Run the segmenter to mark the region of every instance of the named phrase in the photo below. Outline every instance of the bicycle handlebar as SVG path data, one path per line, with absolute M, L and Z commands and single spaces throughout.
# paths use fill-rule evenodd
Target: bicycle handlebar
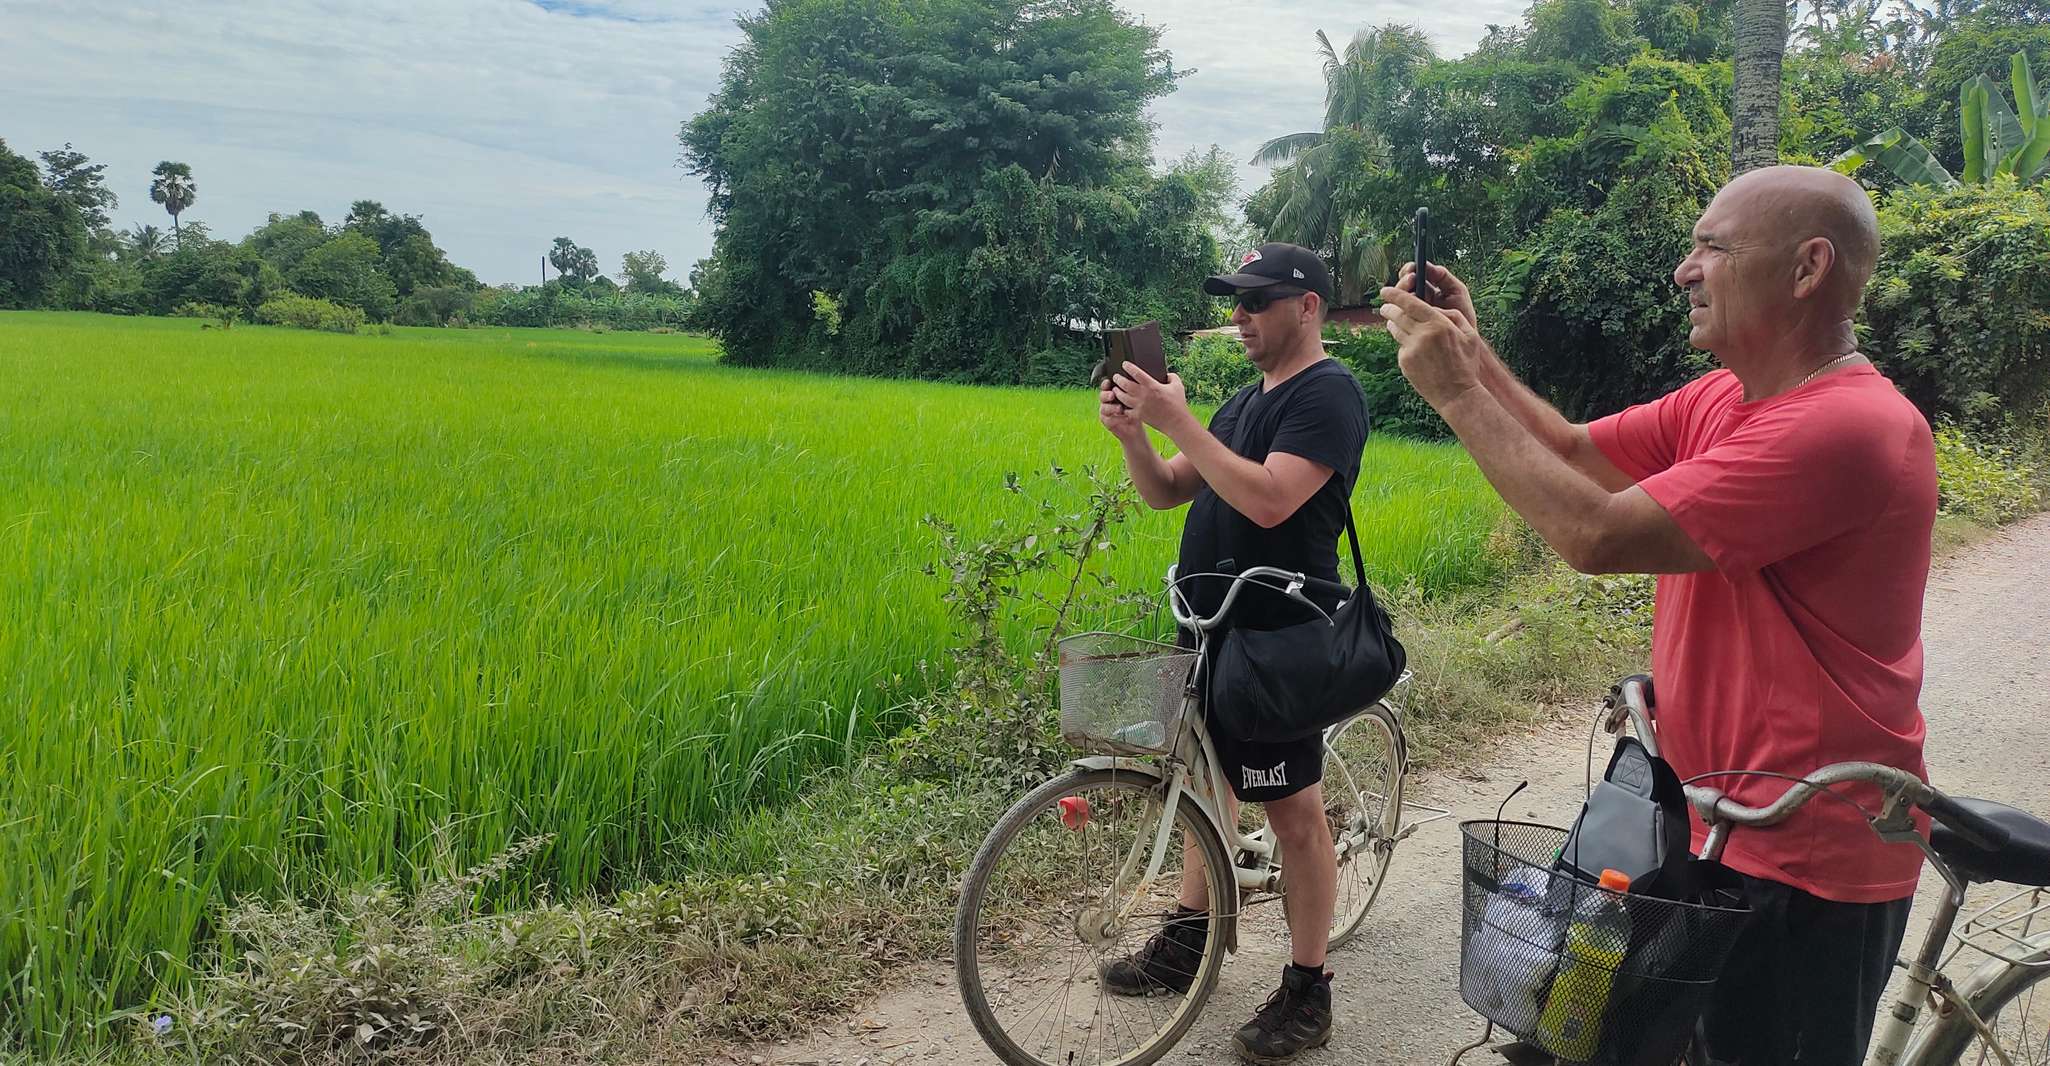
M 1734 801 L 1718 789 L 1694 785 L 1685 786 L 1688 797 L 1706 823 L 1722 822 L 1750 827 L 1769 827 L 1780 823 L 1830 785 L 1857 782 L 1874 784 L 1890 792 L 1898 792 L 1974 845 L 1993 852 L 2004 848 L 2011 838 L 2007 830 L 1967 810 L 1913 774 L 1894 767 L 1864 762 L 1844 762 L 1826 766 L 1808 775 L 1764 808 L 1755 808 Z
M 1890 792 L 1899 792 L 1974 846 L 1998 852 L 2012 840 L 2008 830 L 1972 812 L 1912 774 L 1890 766 L 1861 762 L 1830 764 L 1810 774 L 1765 808 L 1753 808 L 1732 800 L 1720 790 L 1691 784 L 1684 789 L 1690 801 L 1706 823 L 1724 822 L 1751 827 L 1769 827 L 1784 821 L 1816 794 L 1832 784 L 1859 782 L 1874 784 Z M 1627 719 L 1653 756 L 1658 754 L 1652 722 L 1651 678 L 1640 674 L 1625 679 L 1612 689 L 1606 726 L 1614 733 Z
M 1329 621 L 1329 614 L 1303 594 L 1305 588 L 1340 597 L 1349 595 L 1350 591 L 1342 584 L 1275 567 L 1261 566 L 1250 567 L 1235 574 L 1219 573 L 1201 573 L 1178 576 L 1176 566 L 1170 566 L 1167 575 L 1170 611 L 1178 624 L 1186 628 L 1207 632 L 1216 628 L 1228 614 L 1243 588 L 1248 584 L 1255 584 L 1282 594 L 1315 610 Z M 1198 616 L 1186 610 L 1179 586 L 1181 582 L 1201 577 L 1223 577 L 1232 579 L 1232 584 L 1215 613 L 1207 616 Z M 1275 585 L 1265 579 L 1280 579 L 1285 584 Z

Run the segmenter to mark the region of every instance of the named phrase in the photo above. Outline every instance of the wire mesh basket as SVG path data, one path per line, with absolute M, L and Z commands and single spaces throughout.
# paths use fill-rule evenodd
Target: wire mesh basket
M 1601 889 L 1553 866 L 1569 831 L 1530 823 L 1482 820 L 1463 822 L 1461 996 L 1481 1015 L 1565 1062 L 1629 1066 L 1669 1066 L 1681 1056 L 1748 913 L 1734 893 L 1716 892 L 1707 903 L 1683 902 Z
M 1175 645 L 1113 633 L 1092 632 L 1070 636 L 1059 641 L 1059 718 L 1061 735 L 1069 744 L 1088 752 L 1132 755 L 1167 754 L 1176 739 L 1196 654 Z

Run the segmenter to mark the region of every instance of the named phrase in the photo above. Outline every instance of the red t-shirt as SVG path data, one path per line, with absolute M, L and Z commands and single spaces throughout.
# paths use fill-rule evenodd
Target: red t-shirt
M 1937 494 L 1932 434 L 1921 414 L 1875 368 L 1859 367 L 1827 375 L 1781 395 L 1746 404 L 1739 379 L 1725 369 L 1712 372 L 1655 401 L 1598 420 L 1588 427 L 1599 450 L 1659 503 L 1716 565 L 1716 570 L 1658 578 L 1652 654 L 1661 752 L 1683 779 L 1715 770 L 1756 769 L 1799 775 L 1837 761 L 1868 760 L 1926 775 L 1922 754 L 1925 724 L 1917 703 L 1925 666 L 1920 628 Z M 1911 896 L 1922 858 L 1915 846 L 1881 842 L 1860 815 L 1840 803 L 1816 796 L 1791 820 L 1771 829 L 1733 828 L 1724 860 L 1730 867 L 1832 900 L 1865 903 Z M 1783 780 L 1744 775 L 1703 781 L 1752 806 L 1764 806 L 1791 786 Z M 1879 790 L 1859 785 L 1838 791 L 1876 811 Z M 1693 840 L 1699 849 L 1705 832 L 1697 817 Z

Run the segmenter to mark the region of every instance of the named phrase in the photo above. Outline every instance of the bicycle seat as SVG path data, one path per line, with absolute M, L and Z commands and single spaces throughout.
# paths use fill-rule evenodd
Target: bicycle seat
M 1972 881 L 1996 881 L 2034 887 L 2050 887 L 2050 824 L 2024 811 L 1995 802 L 1968 798 L 1954 798 L 1958 805 L 2008 830 L 2012 836 L 2009 845 L 1997 851 L 1988 851 L 1969 842 L 1939 822 L 1932 824 L 1930 840 L 1933 849 L 1956 867 L 1960 874 Z

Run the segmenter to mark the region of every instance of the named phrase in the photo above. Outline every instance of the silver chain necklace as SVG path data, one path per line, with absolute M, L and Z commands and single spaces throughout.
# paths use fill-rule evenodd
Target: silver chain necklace
M 1818 366 L 1794 386 L 1794 390 L 1802 387 L 1826 371 L 1842 364 L 1852 359 L 1860 357 L 1860 353 L 1854 351 L 1834 358 Z

